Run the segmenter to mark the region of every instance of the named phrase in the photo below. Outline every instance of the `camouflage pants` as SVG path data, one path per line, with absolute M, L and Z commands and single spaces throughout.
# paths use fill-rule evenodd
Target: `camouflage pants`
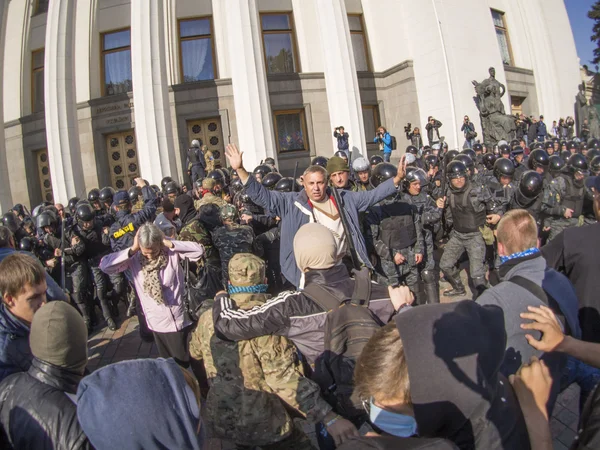
M 470 268 L 470 274 L 471 278 L 480 278 L 485 276 L 485 269 L 484 264 L 486 248 L 481 232 L 461 233 L 454 230 L 450 233 L 450 238 L 445 246 L 443 254 L 440 261 L 440 268 L 446 273 L 454 271 L 454 266 L 464 251 L 468 253 Z
M 565 229 L 570 227 L 574 227 L 579 225 L 579 219 L 574 217 L 570 219 L 564 218 L 558 218 L 552 219 L 547 221 L 546 225 L 550 227 L 550 233 L 549 231 L 548 241 L 553 239 L 561 232 Z
M 240 445 L 236 445 L 236 450 L 249 450 L 257 448 L 264 450 L 315 450 L 315 448 L 308 437 L 298 424 L 295 424 L 291 434 L 282 440 L 272 444 L 264 445 L 259 447 Z
M 405 283 L 412 291 L 414 286 L 418 283 L 418 268 L 415 262 L 414 246 L 400 250 L 400 254 L 407 260 L 402 264 L 398 265 L 389 260 L 381 260 L 381 269 L 383 273 L 379 275 L 379 283 L 389 286 L 398 286 Z

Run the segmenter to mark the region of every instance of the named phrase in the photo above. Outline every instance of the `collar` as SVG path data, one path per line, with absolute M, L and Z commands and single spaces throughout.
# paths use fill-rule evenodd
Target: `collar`
M 501 279 L 504 279 L 509 272 L 520 263 L 531 260 L 536 259 L 542 256 L 540 251 L 536 248 L 537 252 L 532 252 L 528 254 L 519 256 L 515 256 L 520 254 L 518 253 L 511 255 L 509 260 L 503 261 L 499 269 L 499 274 Z M 519 253 L 524 253 L 523 251 Z
M 334 197 L 330 193 L 329 197 L 329 201 L 330 199 L 338 211 L 339 213 L 339 209 L 336 202 Z M 314 206 L 311 200 L 309 198 L 307 201 L 309 207 L 312 209 L 314 208 Z
M 350 280 L 346 267 L 341 263 L 333 267 L 328 269 L 318 270 L 311 270 L 304 273 L 305 279 L 305 286 L 309 284 L 314 283 L 322 285 L 326 285 L 346 280 Z
M 510 255 L 506 256 L 500 256 L 501 263 L 504 263 L 511 260 L 523 257 L 540 254 L 540 250 L 536 247 L 532 247 L 523 251 L 514 253 Z
M 83 376 L 67 369 L 55 366 L 40 360 L 34 356 L 30 369 L 28 370 L 28 374 L 39 381 L 55 388 L 72 394 L 76 394 L 78 385 Z

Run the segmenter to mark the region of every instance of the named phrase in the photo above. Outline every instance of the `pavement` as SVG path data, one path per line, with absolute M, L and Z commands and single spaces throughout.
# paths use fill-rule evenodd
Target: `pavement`
M 155 344 L 143 342 L 139 336 L 137 316 L 118 323 L 119 327 L 116 331 L 112 331 L 100 325 L 90 336 L 88 342 L 89 355 L 88 370 L 93 371 L 110 364 L 125 360 L 143 358 L 158 358 L 158 352 Z M 551 428 L 554 446 L 554 450 L 568 450 L 576 435 L 579 417 L 579 389 L 577 385 L 573 385 L 559 395 L 551 420 Z M 208 445 L 204 448 L 210 450 L 234 450 L 235 446 L 218 439 L 209 439 Z M 313 425 L 301 419 L 300 424 L 316 447 L 317 446 L 316 437 Z M 446 302 L 463 300 L 472 297 L 456 298 L 451 299 L 441 296 L 441 302 Z M 125 306 L 120 305 L 121 318 L 125 317 Z M 468 286 L 464 269 L 462 274 L 464 285 Z M 441 290 L 448 289 L 449 285 L 441 282 Z

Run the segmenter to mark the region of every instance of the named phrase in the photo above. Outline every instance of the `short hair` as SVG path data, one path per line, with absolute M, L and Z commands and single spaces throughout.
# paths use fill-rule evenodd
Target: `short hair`
M 403 399 L 404 403 L 411 404 L 410 387 L 408 368 L 403 345 L 396 323 L 392 321 L 377 331 L 366 344 L 356 363 L 354 375 L 355 391 L 362 400 L 368 400 L 373 397 L 379 401 Z
M 23 253 L 13 253 L 3 259 L 0 263 L 0 292 L 2 296 L 7 295 L 14 297 L 21 293 L 27 285 L 33 286 L 37 286 L 46 281 L 46 273 L 39 260 L 30 255 Z
M 0 248 L 5 248 L 10 247 L 11 238 L 12 239 L 14 239 L 13 234 L 8 228 L 4 226 L 0 226 Z
M 158 226 L 151 223 L 146 223 L 140 227 L 138 236 L 139 242 L 140 247 L 147 249 L 155 249 L 161 245 L 165 237 L 164 234 Z
M 315 173 L 321 173 L 326 180 L 328 178 L 328 174 L 326 169 L 321 166 L 317 165 L 311 165 L 304 171 L 303 176 L 304 177 L 305 177 L 310 174 Z
M 530 248 L 537 247 L 538 241 L 538 230 L 536 222 L 529 212 L 523 209 L 515 209 L 505 213 L 498 225 L 497 232 L 497 239 L 506 249 L 509 255 L 516 253 L 521 252 Z

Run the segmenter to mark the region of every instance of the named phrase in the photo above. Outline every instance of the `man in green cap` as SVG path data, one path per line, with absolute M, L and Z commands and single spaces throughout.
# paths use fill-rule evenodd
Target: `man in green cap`
M 295 425 L 289 413 L 290 409 L 314 423 L 335 417 L 330 405 L 321 397 L 318 385 L 305 377 L 293 344 L 283 336 L 268 335 L 237 342 L 225 341 L 218 339 L 214 332 L 212 305 L 214 301 L 210 300 L 205 303 L 203 312 L 190 341 L 190 354 L 193 359 L 203 360 L 210 387 L 206 402 L 206 417 L 213 436 L 232 441 L 237 445 L 250 447 L 257 446 L 267 450 L 288 449 L 314 449 L 313 445 L 303 431 Z M 250 252 L 233 255 L 229 263 L 229 278 L 228 291 L 239 307 L 248 310 L 263 305 L 269 297 L 266 293 L 265 263 Z
M 220 218 L 223 225 L 215 230 L 212 234 L 213 242 L 219 253 L 221 261 L 222 273 L 222 278 L 225 288 L 227 287 L 226 283 L 229 278 L 228 273 L 228 266 L 229 262 L 233 256 L 238 253 L 256 253 L 255 240 L 255 235 L 253 230 L 249 225 L 239 225 L 239 214 L 237 208 L 231 204 L 226 204 L 220 208 Z
M 337 155 L 328 160 L 327 166 L 327 170 L 329 178 L 329 184 L 340 189 L 356 192 L 358 190 L 356 185 L 350 178 L 350 171 L 347 161 Z

